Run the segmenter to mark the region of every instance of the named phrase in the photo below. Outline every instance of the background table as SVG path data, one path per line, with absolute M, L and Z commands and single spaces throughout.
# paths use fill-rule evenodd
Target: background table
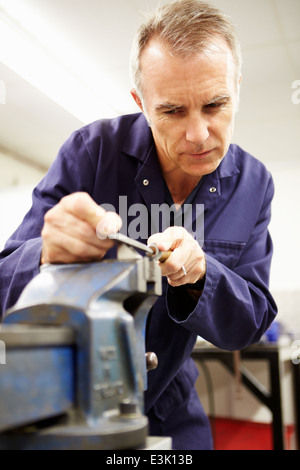
M 292 350 L 291 346 L 283 347 L 275 343 L 259 343 L 237 352 L 240 359 L 237 364 L 237 353 L 220 349 L 208 343 L 199 342 L 195 345 L 192 356 L 196 361 L 206 361 L 217 360 L 233 374 L 238 373 L 242 384 L 250 390 L 261 403 L 268 407 L 272 414 L 272 423 L 273 445 L 274 450 L 285 450 L 284 428 L 282 407 L 281 374 L 281 364 L 285 361 L 289 361 L 292 367 L 293 379 L 293 392 L 295 412 L 295 420 L 296 440 L 297 448 L 300 449 L 300 380 L 299 364 L 292 363 Z M 267 362 L 270 384 L 270 390 L 267 390 L 247 368 L 243 364 L 243 360 L 262 360 Z

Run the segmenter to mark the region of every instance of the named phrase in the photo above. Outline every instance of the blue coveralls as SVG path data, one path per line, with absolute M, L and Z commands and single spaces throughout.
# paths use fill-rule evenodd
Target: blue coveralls
M 157 300 L 148 317 L 146 341 L 146 350 L 157 353 L 159 365 L 157 369 L 148 373 L 148 388 L 145 394 L 145 409 L 148 416 L 151 434 L 172 436 L 174 448 L 179 450 L 212 449 L 212 442 L 209 422 L 196 395 L 194 385 L 198 375 L 196 367 L 190 356 L 198 335 L 220 348 L 238 350 L 258 341 L 275 317 L 277 308 L 268 288 L 270 267 L 273 248 L 268 230 L 274 188 L 271 176 L 262 163 L 235 145 L 231 145 L 227 154 L 216 171 L 202 178 L 201 183 L 191 198 L 193 205 L 204 204 L 204 249 L 207 262 L 207 273 L 203 292 L 197 304 L 192 303 L 184 287 L 170 288 L 163 277 L 163 295 Z M 0 298 L 2 314 L 16 302 L 23 288 L 39 271 L 42 240 L 41 236 L 44 214 L 64 196 L 77 191 L 86 191 L 99 204 L 111 204 L 118 212 L 120 196 L 126 196 L 127 208 L 135 204 L 144 204 L 150 213 L 151 205 L 168 202 L 167 190 L 160 169 L 151 130 L 142 114 L 132 114 L 109 120 L 100 120 L 75 131 L 63 145 L 45 177 L 33 191 L 33 204 L 20 226 L 10 238 L 0 256 L 0 275 L 1 283 Z M 107 257 L 114 257 L 113 249 L 107 253 Z M 146 243 L 147 237 L 141 240 Z

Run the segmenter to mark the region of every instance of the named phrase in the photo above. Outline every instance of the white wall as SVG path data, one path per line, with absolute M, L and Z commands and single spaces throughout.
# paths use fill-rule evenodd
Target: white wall
M 0 190 L 0 218 L 1 222 L 0 235 L 0 250 L 2 250 L 6 241 L 22 221 L 23 217 L 30 207 L 31 203 L 31 198 L 32 186 L 28 185 L 17 188 L 12 189 Z
M 31 193 L 33 188 L 40 180 L 44 176 L 44 172 L 40 171 L 0 153 L 0 222 L 0 250 L 3 249 L 5 242 L 21 222 L 25 214 L 31 206 Z
M 300 248 L 299 244 L 300 238 L 300 212 L 299 208 L 300 204 L 300 158 L 299 161 L 287 163 L 283 162 L 279 164 L 269 165 L 271 171 L 275 182 L 275 192 L 270 229 L 274 244 L 274 255 L 272 267 L 271 282 L 271 287 L 275 290 L 284 290 L 291 291 L 300 289 L 300 277 L 299 273 L 300 253 Z

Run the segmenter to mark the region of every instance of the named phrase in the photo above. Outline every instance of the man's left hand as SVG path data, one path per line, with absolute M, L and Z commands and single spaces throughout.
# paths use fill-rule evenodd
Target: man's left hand
M 204 278 L 206 273 L 206 262 L 204 253 L 198 242 L 183 227 L 176 226 L 166 229 L 164 232 L 153 235 L 148 239 L 148 244 L 155 243 L 160 251 L 173 251 L 169 257 L 165 262 L 160 264 L 162 275 L 167 277 L 168 281 L 171 286 L 176 287 L 188 284 L 194 284 Z

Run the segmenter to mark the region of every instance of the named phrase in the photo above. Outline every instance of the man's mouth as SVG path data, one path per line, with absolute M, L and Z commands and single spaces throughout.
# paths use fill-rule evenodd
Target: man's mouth
M 193 158 L 196 159 L 202 159 L 208 156 L 211 152 L 211 150 L 206 151 L 202 152 L 196 153 L 198 152 L 189 153 L 189 152 L 186 154 Z

